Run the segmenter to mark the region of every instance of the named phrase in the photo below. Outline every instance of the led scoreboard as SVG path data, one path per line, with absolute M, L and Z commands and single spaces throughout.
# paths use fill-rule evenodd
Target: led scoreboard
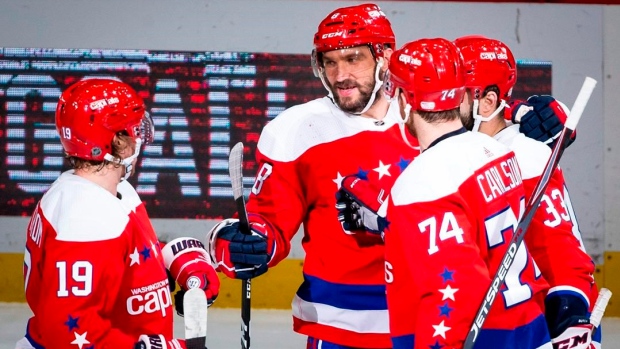
M 135 88 L 144 99 L 156 129 L 154 144 L 144 146 L 138 162 L 135 176 L 130 179 L 144 201 L 152 218 L 216 218 L 230 216 L 235 210 L 228 173 L 228 151 L 238 141 L 244 142 L 244 182 L 246 189 L 251 187 L 257 166 L 254 160 L 254 152 L 262 127 L 284 109 L 326 95 L 320 79 L 313 77 L 309 55 L 232 52 L 173 52 L 136 50 L 0 48 L 0 215 L 30 215 L 36 203 L 62 171 L 68 169 L 54 124 L 55 106 L 62 91 L 74 82 L 91 77 L 104 77 L 122 80 Z M 549 62 L 519 61 L 519 81 L 513 94 L 515 98 L 526 98 L 530 94 L 551 94 L 551 66 Z

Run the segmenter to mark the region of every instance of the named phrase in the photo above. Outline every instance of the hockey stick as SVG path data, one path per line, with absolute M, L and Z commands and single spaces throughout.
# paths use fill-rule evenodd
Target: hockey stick
M 553 173 L 557 167 L 564 150 L 568 144 L 571 136 L 574 131 L 584 109 L 596 84 L 597 81 L 587 76 L 577 97 L 556 144 L 553 149 L 552 153 L 532 194 L 527 203 L 523 217 L 519 223 L 504 255 L 502 261 L 495 274 L 475 317 L 470 330 L 465 340 L 463 349 L 472 349 L 493 303 L 509 269 L 513 263 L 517 252 L 522 242 L 524 235 L 528 228 L 544 194 Z
M 243 143 L 239 142 L 231 150 L 229 156 L 229 171 L 234 198 L 236 203 L 239 220 L 239 227 L 242 232 L 247 235 L 251 234 L 249 224 L 247 212 L 245 206 L 245 202 L 243 188 L 243 176 L 242 172 L 243 152 Z M 251 279 L 242 279 L 242 293 L 241 316 L 242 320 L 241 327 L 242 334 L 241 341 L 241 345 L 242 349 L 250 349 L 250 320 L 251 298 Z
M 606 308 L 609 300 L 612 294 L 610 290 L 606 288 L 600 288 L 599 294 L 592 311 L 590 318 L 590 322 L 593 326 L 593 335 L 599 327 Z
M 199 288 L 192 288 L 185 292 L 183 299 L 185 330 L 185 337 L 187 349 L 206 349 L 207 321 L 207 316 L 208 306 L 205 291 Z

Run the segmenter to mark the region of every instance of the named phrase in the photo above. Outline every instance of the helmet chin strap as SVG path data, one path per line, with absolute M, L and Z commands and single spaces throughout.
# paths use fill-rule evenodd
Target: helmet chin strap
M 328 92 L 328 96 L 332 101 L 333 103 L 334 99 L 333 93 L 332 91 L 329 87 L 325 79 L 324 74 L 324 69 L 321 68 L 318 75 L 324 87 Z
M 135 141 L 136 143 L 134 153 L 130 156 L 124 159 L 119 158 L 115 157 L 108 153 L 104 157 L 105 160 L 123 165 L 125 168 L 125 173 L 121 181 L 126 180 L 130 177 L 133 167 L 133 162 L 139 155 L 142 141 L 139 137 Z
M 491 120 L 496 116 L 498 115 L 501 110 L 505 108 L 507 104 L 504 100 L 501 100 L 500 104 L 496 110 L 490 115 L 487 117 L 482 117 L 482 116 L 478 114 L 479 101 L 478 99 L 474 99 L 473 104 L 473 112 L 474 124 L 472 130 L 474 132 L 478 132 L 481 122 L 486 122 Z
M 403 117 L 399 118 L 398 122 L 401 135 L 401 136 L 406 144 L 411 148 L 416 150 L 420 150 L 420 147 L 413 146 L 408 140 L 405 129 L 406 127 L 406 122 L 409 120 L 412 107 L 409 103 L 407 103 L 404 109 L 405 115 L 404 119 Z
M 353 114 L 360 115 L 366 112 L 373 104 L 375 100 L 378 91 L 381 87 L 383 83 L 384 82 L 379 79 L 380 71 L 384 64 L 384 58 L 381 56 L 378 60 L 375 70 L 375 85 L 371 94 L 371 97 L 366 105 L 362 111 L 358 113 Z
M 373 104 L 375 100 L 377 92 L 381 87 L 383 83 L 379 78 L 380 71 L 384 64 L 384 58 L 380 57 L 375 68 L 375 85 L 371 94 L 371 97 L 366 105 L 361 112 L 352 113 L 358 116 L 366 112 Z M 328 85 L 325 79 L 322 69 L 319 74 L 319 77 L 324 87 L 328 92 L 328 97 L 333 101 L 335 101 L 332 89 Z M 335 102 L 334 104 L 340 108 Z

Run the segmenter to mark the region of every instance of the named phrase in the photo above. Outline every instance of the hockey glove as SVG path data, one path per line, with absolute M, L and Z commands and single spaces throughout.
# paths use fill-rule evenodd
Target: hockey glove
M 138 342 L 134 345 L 134 349 L 187 349 L 186 345 L 185 340 L 181 339 L 175 339 L 169 340 L 165 339 L 163 335 L 140 335 Z
M 175 307 L 179 315 L 183 316 L 183 298 L 185 291 L 191 288 L 199 288 L 204 290 L 207 297 L 208 304 L 211 305 L 218 296 L 220 285 L 220 281 L 216 272 L 210 263 L 210 258 L 203 245 L 199 240 L 188 237 L 182 237 L 174 240 L 165 245 L 162 251 L 165 266 L 171 275 L 181 288 L 175 295 Z
M 351 233 L 357 230 L 363 230 L 383 236 L 384 230 L 388 224 L 384 213 L 380 214 L 381 205 L 386 202 L 389 195 L 384 189 L 373 186 L 369 181 L 360 178 L 356 176 L 347 176 L 342 180 L 340 189 L 336 195 L 336 208 L 338 211 L 338 219 L 347 233 Z
M 511 109 L 511 120 L 513 123 L 520 124 L 520 132 L 524 134 L 528 137 L 542 142 L 553 148 L 555 141 L 564 127 L 567 117 L 570 112 L 565 105 L 551 96 L 547 95 L 534 95 L 528 98 L 527 102 L 517 102 Z M 568 145 L 575 141 L 576 131 L 572 136 Z
M 551 293 L 545 300 L 545 316 L 551 337 L 554 349 L 594 349 L 595 347 L 592 341 L 593 326 L 589 321 L 587 305 L 580 297 L 568 294 L 564 294 L 560 295 Z
M 250 279 L 264 274 L 268 268 L 268 264 L 271 260 L 277 245 L 273 236 L 273 231 L 268 231 L 268 223 L 258 222 L 252 222 L 252 219 L 261 219 L 255 215 L 250 215 L 250 225 L 251 235 L 246 235 L 239 229 L 239 219 L 226 219 L 214 226 L 207 235 L 207 240 L 209 244 L 209 252 L 213 264 L 218 266 L 216 269 L 231 278 L 242 279 Z

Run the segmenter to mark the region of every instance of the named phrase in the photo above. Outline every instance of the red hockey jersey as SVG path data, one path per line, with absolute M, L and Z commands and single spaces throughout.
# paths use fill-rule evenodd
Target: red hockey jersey
M 549 295 L 557 294 L 570 294 L 580 298 L 592 309 L 599 292 L 593 278 L 595 266 L 590 256 L 586 253 L 568 191 L 562 171 L 559 167 L 553 174 L 543 197 L 524 239 L 528 248 L 541 272 L 550 285 Z M 515 154 L 521 169 L 526 196 L 529 200 L 551 154 L 551 149 L 546 145 L 529 138 L 519 132 L 519 125 L 513 125 L 504 129 L 493 137 L 497 140 L 510 148 Z M 594 340 L 600 342 L 600 330 Z
M 173 328 L 173 313 L 168 281 L 157 239 L 143 204 L 131 184 L 125 181 L 118 185 L 119 198 L 114 196 L 103 188 L 68 171 L 62 174 L 40 201 L 28 225 L 24 265 L 25 288 L 27 301 L 34 315 L 28 320 L 26 338 L 33 348 L 132 348 L 141 334 L 162 334 L 171 339 Z
M 389 227 L 385 234 L 387 295 L 393 348 L 460 348 L 469 331 L 491 279 L 499 268 L 510 239 L 524 210 L 525 202 L 521 176 L 514 154 L 501 144 L 483 134 L 467 132 L 463 129 L 448 135 L 423 153 L 403 172 L 392 188 L 387 213 Z M 518 349 L 537 348 L 551 348 L 547 328 L 540 306 L 534 299 L 547 290 L 547 284 L 539 275 L 523 243 L 515 253 L 514 262 L 507 274 L 478 338 L 476 348 Z
M 375 181 L 389 188 L 395 179 L 420 151 L 405 146 L 396 119 L 400 117 L 397 103 L 391 106 L 385 119 L 380 121 L 342 112 L 326 97 L 287 109 L 263 128 L 258 145 L 257 156 L 260 168 L 247 205 L 248 212 L 258 214 L 271 223 L 277 238 L 275 255 L 269 266 L 274 265 L 286 257 L 290 250 L 290 241 L 303 222 L 304 232 L 302 243 L 306 255 L 303 268 L 304 280 L 293 301 L 294 331 L 327 341 L 358 348 L 382 348 L 390 346 L 383 263 L 384 247 L 380 238 L 370 234 L 346 234 L 337 218 L 336 195 L 343 177 L 354 174 Z

